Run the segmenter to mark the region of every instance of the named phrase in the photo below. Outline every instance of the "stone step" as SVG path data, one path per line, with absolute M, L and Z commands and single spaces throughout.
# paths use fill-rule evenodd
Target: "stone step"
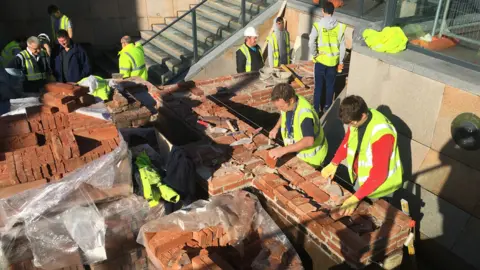
M 234 3 L 229 3 L 228 1 L 214 0 L 209 0 L 209 1 L 205 3 L 207 5 L 218 10 L 223 12 L 236 18 L 240 18 L 241 12 L 241 5 L 237 5 Z M 250 20 L 260 12 L 264 10 L 265 8 L 259 5 L 251 3 L 252 2 L 246 2 L 246 20 Z
M 172 41 L 168 38 L 162 33 L 162 34 L 154 38 L 151 43 L 163 51 L 167 53 L 177 59 L 181 61 L 186 61 L 191 58 L 192 54 L 191 52 L 183 47 Z M 147 40 L 153 36 L 156 33 L 152 31 L 141 31 L 141 35 L 143 39 Z
M 240 23 L 238 23 L 238 18 L 235 18 L 216 9 L 206 5 L 209 1 L 203 5 L 199 8 L 197 9 L 197 13 L 204 17 L 208 18 L 217 22 L 223 25 L 232 29 L 237 30 L 242 28 Z
M 167 66 L 164 65 L 157 62 L 145 55 L 145 63 L 147 68 L 148 74 L 148 80 L 152 83 L 156 85 L 163 84 L 165 81 L 165 77 L 164 79 L 165 74 L 169 73 L 170 71 Z
M 189 56 L 193 56 L 193 39 L 192 37 L 187 35 L 180 31 L 171 27 L 171 28 L 166 29 L 162 34 L 165 38 L 167 38 L 190 52 Z M 200 56 L 204 54 L 208 49 L 207 45 L 201 42 L 197 42 L 198 44 L 198 55 Z
M 246 8 L 248 9 L 253 5 L 261 6 L 263 8 L 261 8 L 262 10 L 276 2 L 278 0 L 260 0 L 262 1 L 254 0 L 248 0 L 250 1 L 246 1 Z M 237 5 L 237 6 L 241 7 L 242 0 L 222 0 L 222 1 Z
M 223 39 L 230 37 L 231 35 L 235 30 L 227 27 L 213 20 L 207 18 L 197 13 L 196 17 L 197 19 L 197 26 L 213 34 L 215 34 Z M 191 14 L 190 14 L 185 17 L 189 23 L 190 21 L 191 23 L 192 16 L 191 18 Z
M 197 24 L 197 40 L 205 44 L 209 48 L 219 44 L 222 40 L 219 37 L 212 33 L 208 31 L 203 29 Z M 193 38 L 191 18 L 187 16 L 182 19 L 183 20 L 178 21 L 172 25 L 173 28 L 179 31 L 192 38 Z M 171 23 L 174 19 L 166 19 L 167 24 Z
M 178 72 L 185 65 L 187 65 L 182 61 L 172 56 L 166 52 L 156 46 L 152 42 L 144 45 L 144 49 L 145 55 L 152 59 L 153 61 L 157 63 L 165 66 L 171 71 L 174 73 Z

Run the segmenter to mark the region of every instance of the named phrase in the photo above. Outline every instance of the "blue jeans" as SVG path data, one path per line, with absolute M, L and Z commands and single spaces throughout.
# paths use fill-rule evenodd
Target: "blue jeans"
M 326 85 L 326 98 L 324 110 L 325 111 L 332 105 L 334 92 L 334 88 L 336 76 L 336 66 L 332 67 L 326 66 L 320 63 L 314 63 L 314 85 L 315 83 L 314 92 L 314 108 L 318 113 L 320 110 L 321 98 L 323 94 L 323 86 L 324 80 Z

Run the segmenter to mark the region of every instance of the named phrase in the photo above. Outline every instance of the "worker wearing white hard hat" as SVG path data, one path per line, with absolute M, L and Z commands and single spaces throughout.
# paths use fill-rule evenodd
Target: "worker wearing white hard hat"
M 257 71 L 261 69 L 264 65 L 263 58 L 261 54 L 261 50 L 257 43 L 258 35 L 257 30 L 253 27 L 247 27 L 244 32 L 245 41 L 243 45 L 238 49 L 236 53 L 237 71 L 239 73 L 249 72 L 253 71 Z
M 50 45 L 50 39 L 48 35 L 44 33 L 42 33 L 37 36 L 41 43 L 41 46 L 45 51 L 50 58 L 52 51 L 52 49 Z

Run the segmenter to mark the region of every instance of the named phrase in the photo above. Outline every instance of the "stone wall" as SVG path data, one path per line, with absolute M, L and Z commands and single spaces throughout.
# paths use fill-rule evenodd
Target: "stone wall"
M 399 148 L 405 172 L 405 196 L 409 199 L 411 210 L 418 223 L 422 237 L 434 240 L 441 245 L 477 268 L 480 268 L 480 258 L 475 248 L 480 242 L 479 230 L 480 221 L 480 150 L 474 151 L 464 150 L 456 145 L 451 136 L 451 124 L 454 118 L 465 111 L 480 116 L 480 96 L 455 88 L 395 66 L 386 63 L 375 58 L 354 52 L 352 58 L 347 95 L 361 95 L 370 107 L 379 109 L 393 122 L 399 134 Z
M 176 16 L 176 11 L 188 9 L 189 4 L 194 4 L 196 0 L 182 0 L 178 1 L 170 0 L 106 0 L 98 1 L 90 0 L 82 1 L 68 0 L 46 1 L 18 0 L 3 0 L 0 12 L 0 23 L 8 24 L 8 31 L 9 39 L 15 35 L 37 35 L 43 32 L 51 35 L 50 19 L 47 13 L 48 4 L 56 4 L 72 21 L 74 29 L 74 37 L 77 42 L 87 42 L 96 45 L 110 45 L 119 42 L 120 37 L 127 34 L 139 37 L 139 30 L 151 30 L 151 24 L 164 23 L 164 17 Z

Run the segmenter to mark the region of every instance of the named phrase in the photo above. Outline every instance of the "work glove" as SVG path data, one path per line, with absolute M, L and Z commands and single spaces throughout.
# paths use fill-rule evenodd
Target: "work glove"
M 344 64 L 339 64 L 337 67 L 337 73 L 342 73 L 344 66 Z
M 338 167 L 339 166 L 332 163 L 331 163 L 322 169 L 321 173 L 322 177 L 329 179 L 329 178 L 332 179 L 335 175 L 336 171 Z
M 352 196 L 345 200 L 341 207 L 339 208 L 341 209 L 340 212 L 343 216 L 351 216 L 352 214 L 355 210 L 360 200 L 354 195 L 352 195 Z

